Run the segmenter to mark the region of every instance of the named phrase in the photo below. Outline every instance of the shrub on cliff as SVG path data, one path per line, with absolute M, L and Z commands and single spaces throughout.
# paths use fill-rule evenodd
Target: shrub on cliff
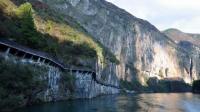
M 69 89 L 72 94 L 75 90 L 75 79 L 76 81 L 75 76 L 68 72 L 63 72 L 61 77 L 61 81 L 64 86 L 64 88 L 65 88 Z
M 45 4 L 42 2 L 32 0 L 28 2 L 25 0 L 0 0 L 0 37 L 11 38 L 18 43 L 26 46 L 32 48 L 42 51 L 47 52 L 52 55 L 63 59 L 63 62 L 70 65 L 83 66 L 81 61 L 87 59 L 93 59 L 98 57 L 104 65 L 108 61 L 113 62 L 119 64 L 119 62 L 113 54 L 106 48 L 97 41 L 91 38 L 91 37 L 83 27 L 72 18 L 64 18 L 63 15 L 58 13 L 51 9 Z M 45 6 L 45 10 L 40 8 L 40 5 Z M 88 67 L 93 68 L 89 64 Z M 36 4 L 40 4 L 39 6 Z
M 21 34 L 20 38 L 19 36 L 18 39 L 18 40 L 25 44 L 25 45 L 29 45 L 33 47 L 34 48 L 42 48 L 46 46 L 46 42 L 42 35 L 41 34 L 37 32 L 35 25 L 33 16 L 33 12 L 32 5 L 29 3 L 25 3 L 21 5 L 15 10 L 16 17 L 15 19 L 19 29 L 18 29 Z
M 153 78 L 149 78 L 149 80 L 147 82 L 149 90 L 152 90 L 154 92 L 165 92 L 163 93 L 170 92 L 190 92 L 191 90 L 191 86 L 187 84 L 183 81 L 175 80 L 159 80 L 155 77 L 151 77 Z
M 2 59 L 0 59 L 0 111 L 14 109 L 24 105 L 28 103 L 34 95 L 35 94 L 43 89 L 46 85 L 41 81 L 36 78 L 34 78 L 40 74 L 40 73 L 36 71 L 34 71 L 33 67 L 24 65 L 14 64 L 14 63 L 9 61 L 5 61 Z
M 146 89 L 146 88 L 142 86 L 138 80 L 134 80 L 130 82 L 122 80 L 120 80 L 120 88 L 124 88 L 128 90 L 129 90 L 133 91 L 131 90 L 139 91 L 145 91 Z
M 193 81 L 192 87 L 192 91 L 195 93 L 200 93 L 200 80 L 195 80 L 197 81 Z

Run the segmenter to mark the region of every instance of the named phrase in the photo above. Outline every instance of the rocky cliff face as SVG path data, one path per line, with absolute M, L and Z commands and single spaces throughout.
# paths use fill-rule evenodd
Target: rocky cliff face
M 77 72 L 77 73 L 74 74 L 76 78 L 76 82 L 75 83 L 76 87 L 75 92 L 75 98 L 91 98 L 95 97 L 99 95 L 108 94 L 114 94 L 119 93 L 119 89 L 114 88 L 105 86 L 97 83 L 93 80 L 92 81 L 92 76 L 91 74 L 85 73 L 85 74 Z M 112 82 L 114 81 L 110 78 L 109 80 L 106 80 L 111 83 Z
M 35 62 L 34 60 L 28 59 L 22 59 L 18 57 L 14 56 L 10 54 L 8 55 L 4 53 L 1 52 L 0 55 L 1 59 L 8 60 L 14 64 L 18 63 L 21 65 L 32 66 L 33 72 L 40 73 L 36 75 L 38 76 L 34 76 L 32 80 L 37 80 L 38 82 L 42 82 L 43 86 L 41 90 L 37 91 L 33 91 L 30 101 L 27 100 L 28 104 L 29 103 L 37 101 L 48 102 L 55 101 L 66 100 L 70 98 L 91 98 L 95 97 L 99 95 L 108 94 L 114 94 L 119 93 L 120 90 L 116 88 L 108 86 L 103 85 L 96 82 L 93 78 L 91 73 L 80 72 L 78 71 L 75 73 L 70 72 L 70 73 L 61 70 L 60 68 L 44 64 L 45 63 Z M 113 77 L 112 78 L 111 71 L 107 74 L 108 77 L 106 81 L 102 81 L 106 84 L 109 84 L 117 86 L 119 85 L 117 78 Z M 37 88 L 41 88 L 41 85 L 37 85 Z M 73 77 L 75 79 L 69 79 L 69 77 Z M 101 79 L 101 77 L 96 77 L 97 79 Z M 98 70 L 100 71 L 96 71 L 97 73 L 102 71 Z M 69 83 L 71 80 L 71 84 Z
M 119 93 L 120 90 L 116 88 L 106 86 L 99 84 L 92 78 L 92 74 L 88 73 L 78 72 L 70 74 L 65 74 L 67 75 L 71 75 L 75 78 L 74 81 L 75 81 L 74 84 L 73 92 L 68 88 L 66 86 L 65 82 L 70 80 L 64 80 L 64 76 L 63 78 L 64 73 L 57 68 L 49 66 L 45 66 L 47 67 L 47 73 L 42 74 L 41 80 L 46 80 L 47 84 L 47 88 L 43 91 L 39 93 L 36 97 L 43 101 L 47 102 L 54 101 L 65 100 L 70 98 L 91 98 L 95 97 L 99 95 L 108 94 L 114 94 Z M 109 77 L 104 83 L 110 84 L 118 86 L 118 80 L 113 80 L 116 78 L 111 78 L 112 75 L 108 74 Z
M 177 29 L 169 29 L 162 32 L 175 42 L 178 43 L 176 44 L 187 52 L 189 57 L 190 57 L 190 71 L 188 68 L 188 70 L 190 73 L 190 75 L 195 75 L 198 80 L 200 75 L 199 72 L 199 61 L 200 47 L 199 49 L 200 45 L 200 35 L 198 34 L 185 33 Z M 187 64 L 186 62 L 185 64 Z
M 12 40 L 17 42 L 22 45 L 32 48 L 36 45 L 35 49 L 39 51 L 44 51 L 49 53 L 53 56 L 55 56 L 62 60 L 62 62 L 70 68 L 76 67 L 84 69 L 91 69 L 96 72 L 97 78 L 101 80 L 101 82 L 119 87 L 117 86 L 120 84 L 115 71 L 116 67 L 114 63 L 109 63 L 105 64 L 104 52 L 106 52 L 102 46 L 96 42 L 88 35 L 82 32 L 82 28 L 71 19 L 70 23 L 63 20 L 61 16 L 54 13 L 55 12 L 48 8 L 49 6 L 40 2 L 36 0 L 20 0 L 4 0 L 0 2 L 0 12 L 1 26 L 6 26 L 0 28 L 0 33 L 1 37 L 12 38 Z M 41 80 L 43 80 L 47 85 L 46 90 L 41 92 L 38 97 L 43 101 L 47 101 L 62 100 L 67 99 L 68 95 L 68 89 L 65 85 L 70 85 L 68 80 L 63 82 L 62 74 L 62 72 L 56 68 L 48 67 L 48 69 L 45 73 L 37 75 L 44 75 Z M 117 91 L 109 87 L 105 87 L 96 83 L 92 80 L 92 76 L 90 76 L 86 73 L 79 73 L 78 75 L 74 74 L 72 76 L 76 75 L 76 86 L 75 97 L 82 98 L 90 98 L 102 94 L 109 94 Z M 11 12 L 14 19 L 17 14 L 14 13 L 19 12 L 25 13 L 21 15 L 24 15 L 28 14 L 29 16 L 27 24 L 22 24 L 27 19 L 18 20 L 10 19 Z M 27 25 L 29 31 L 21 32 L 24 27 L 26 29 Z M 29 12 L 32 10 L 32 5 L 34 8 L 34 14 Z M 19 38 L 15 35 L 23 34 L 20 36 L 23 38 Z M 115 57 L 111 55 L 107 55 L 107 56 Z M 76 93 L 76 92 L 80 92 L 82 94 Z M 33 41 L 38 44 L 32 43 Z M 19 17 L 23 19 L 23 16 Z M 14 31 L 9 29 L 13 29 L 14 27 Z M 14 32 L 16 31 L 19 32 L 19 33 Z M 31 38 L 32 40 L 28 40 Z M 12 23 L 8 24 L 5 23 Z M 27 34 L 29 35 L 22 35 Z M 21 22 L 15 22 L 19 21 Z M 22 39 L 22 41 L 19 40 Z M 114 60 L 116 59 L 112 58 Z
M 82 73 L 77 71 L 76 73 L 73 73 L 70 75 L 74 76 L 75 80 L 74 85 L 73 92 L 70 91 L 69 88 L 66 87 L 66 83 L 65 85 L 62 80 L 65 82 L 68 81 L 63 79 L 62 75 L 63 73 L 57 68 L 49 66 L 47 66 L 47 73 L 42 74 L 42 80 L 47 81 L 47 88 L 43 91 L 38 94 L 37 94 L 36 98 L 38 98 L 43 101 L 47 102 L 54 101 L 65 100 L 71 98 L 91 98 L 95 97 L 99 95 L 108 94 L 114 94 L 119 93 L 120 90 L 116 88 L 106 86 L 99 84 L 92 78 L 92 74 L 88 73 Z M 108 76 L 110 77 L 107 81 L 108 84 L 110 84 L 118 86 L 118 82 L 112 79 L 115 79 L 113 78 L 111 79 L 110 75 Z M 69 75 L 71 74 L 66 74 Z
M 156 77 L 160 78 L 171 77 L 179 77 L 183 78 L 187 82 L 191 82 L 191 80 L 196 78 L 199 73 L 199 60 L 198 56 L 186 52 L 178 46 L 174 42 L 164 35 L 159 31 L 152 25 L 146 21 L 137 18 L 131 15 L 125 11 L 103 0 L 39 0 L 49 5 L 49 7 L 55 10 L 66 18 L 70 16 L 76 21 L 90 34 L 97 40 L 110 50 L 120 61 L 120 65 L 111 64 L 112 66 L 113 75 L 116 75 L 119 79 L 123 79 L 127 81 L 139 80 L 144 84 L 149 77 Z M 104 75 L 110 73 L 105 71 Z
M 170 28 L 172 29 L 168 29 L 162 32 L 169 37 L 177 43 L 179 43 L 181 41 L 187 41 L 197 46 L 200 46 L 200 34 L 184 33 L 186 32 L 179 31 L 181 30 Z

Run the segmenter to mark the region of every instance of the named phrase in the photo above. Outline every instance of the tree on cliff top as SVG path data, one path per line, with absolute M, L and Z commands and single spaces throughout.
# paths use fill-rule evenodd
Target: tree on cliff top
M 41 35 L 39 35 L 36 29 L 33 17 L 33 12 L 32 5 L 29 3 L 25 3 L 21 5 L 20 4 L 19 8 L 17 8 L 15 12 L 16 16 L 16 19 L 18 23 L 19 29 L 20 33 L 21 31 L 22 36 L 18 38 L 20 39 L 19 40 L 27 45 L 30 44 L 35 48 L 40 47 L 38 46 L 43 46 L 43 43 L 41 39 L 42 39 Z

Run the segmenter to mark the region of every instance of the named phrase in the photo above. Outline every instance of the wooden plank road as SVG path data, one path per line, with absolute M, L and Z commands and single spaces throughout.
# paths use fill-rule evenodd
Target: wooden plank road
M 29 59 L 40 63 L 47 64 L 53 66 L 58 67 L 63 70 L 66 71 L 74 73 L 80 72 L 79 73 L 87 74 L 85 73 L 92 75 L 92 79 L 97 83 L 105 86 L 114 88 L 119 89 L 120 89 L 120 87 L 110 84 L 108 84 L 104 83 L 96 78 L 96 72 L 92 70 L 87 69 L 75 68 L 71 68 L 66 65 L 61 61 L 55 57 L 53 57 L 50 55 L 44 52 L 42 52 L 35 50 L 29 48 L 21 45 L 13 41 L 1 38 L 0 39 L 0 51 L 5 53 L 14 55 L 18 57 L 24 58 L 25 59 Z

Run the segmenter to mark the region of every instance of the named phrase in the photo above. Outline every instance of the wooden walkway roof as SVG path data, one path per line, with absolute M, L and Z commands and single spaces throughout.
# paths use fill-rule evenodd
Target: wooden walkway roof
M 0 38 L 0 44 L 2 44 L 11 48 L 13 48 L 26 53 L 36 56 L 41 57 L 50 61 L 54 63 L 63 69 L 65 68 L 65 65 L 60 61 L 56 58 L 51 56 L 48 54 L 44 52 L 39 51 L 28 48 L 17 43 L 6 39 Z

